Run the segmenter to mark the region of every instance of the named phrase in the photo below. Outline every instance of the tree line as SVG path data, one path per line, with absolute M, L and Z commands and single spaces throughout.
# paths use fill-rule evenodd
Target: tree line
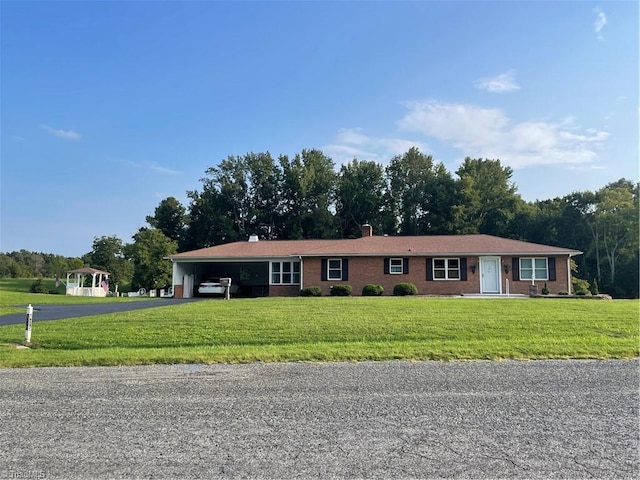
M 376 234 L 402 235 L 471 234 L 481 233 L 580 250 L 585 254 L 575 257 L 578 276 L 597 288 L 616 297 L 638 297 L 638 239 L 639 185 L 624 178 L 595 191 L 575 192 L 563 197 L 532 202 L 523 201 L 512 179 L 513 170 L 498 160 L 467 158 L 453 174 L 444 165 L 413 147 L 403 154 L 393 157 L 387 166 L 371 161 L 353 160 L 336 171 L 334 161 L 318 149 L 304 150 L 292 157 L 281 155 L 275 159 L 269 152 L 230 156 L 206 170 L 199 189 L 186 192 L 189 202 L 186 207 L 173 197 L 164 198 L 146 220 L 149 225 L 135 234 L 131 244 L 125 244 L 115 236 L 95 238 L 92 251 L 81 258 L 83 263 L 110 271 L 120 283 L 151 288 L 170 284 L 171 268 L 161 257 L 176 253 L 246 239 L 253 233 L 262 239 L 358 238 L 363 223 L 371 224 Z M 0 276 L 17 276 L 6 268 L 6 256 L 21 264 L 14 253 L 0 255 Z

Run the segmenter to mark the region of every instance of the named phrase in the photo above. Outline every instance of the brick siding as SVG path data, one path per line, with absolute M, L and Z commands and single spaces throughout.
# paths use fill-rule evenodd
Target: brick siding
M 308 258 L 303 260 L 303 287 L 317 286 L 321 288 L 323 295 L 330 295 L 330 286 L 340 284 L 350 284 L 353 288 L 353 295 L 357 296 L 361 295 L 363 287 L 368 284 L 375 284 L 382 285 L 384 289 L 383 295 L 392 295 L 394 286 L 402 282 L 410 282 L 417 286 L 419 295 L 446 295 L 479 294 L 481 290 L 480 283 L 481 275 L 479 257 L 467 257 L 467 280 L 437 280 L 427 281 L 426 257 L 409 257 L 409 274 L 384 274 L 384 257 L 350 257 L 348 267 L 349 275 L 347 281 L 321 280 L 322 268 L 322 258 Z M 529 294 L 531 280 L 514 281 L 511 267 L 513 258 L 509 256 L 502 256 L 500 260 L 502 294 L 506 293 L 506 285 L 508 279 L 510 294 Z M 556 281 L 535 281 L 540 293 L 546 282 L 551 294 L 567 290 L 567 265 L 568 257 L 560 256 L 556 257 Z M 503 265 L 509 265 L 509 273 L 505 273 Z M 471 265 L 476 265 L 476 271 L 472 274 Z M 270 295 L 276 295 L 270 289 Z
M 294 296 L 298 296 L 300 293 L 300 285 L 269 285 L 269 296 L 273 297 L 288 296 L 286 297 Z

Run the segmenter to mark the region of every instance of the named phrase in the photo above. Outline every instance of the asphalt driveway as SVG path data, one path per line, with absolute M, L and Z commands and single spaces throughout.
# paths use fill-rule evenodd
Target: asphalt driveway
M 165 298 L 158 298 L 146 300 L 117 303 L 84 304 L 64 305 L 41 305 L 33 304 L 34 309 L 33 322 L 63 319 L 123 312 L 149 308 L 153 308 L 204 300 L 200 298 L 183 299 Z M 8 325 L 24 323 L 26 319 L 26 305 L 25 308 L 25 313 L 13 314 L 0 316 L 0 325 Z
M 148 478 L 167 479 L 238 478 L 285 479 L 415 479 L 459 478 L 586 479 L 639 478 L 638 361 L 428 362 L 299 363 L 285 364 L 140 366 L 130 367 L 0 369 L 0 478 L 93 479 Z

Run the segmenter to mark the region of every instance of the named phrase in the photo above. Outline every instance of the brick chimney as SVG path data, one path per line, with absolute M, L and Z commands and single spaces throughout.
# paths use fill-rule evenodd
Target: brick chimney
M 373 236 L 373 230 L 371 225 L 367 224 L 363 224 L 362 227 L 362 237 L 369 237 Z

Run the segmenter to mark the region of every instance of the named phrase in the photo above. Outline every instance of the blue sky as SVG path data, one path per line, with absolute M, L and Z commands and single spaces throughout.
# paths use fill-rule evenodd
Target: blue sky
M 114 234 L 127 243 L 162 199 L 173 195 L 187 206 L 186 190 L 199 190 L 204 171 L 228 156 L 262 151 L 292 155 L 306 148 L 319 148 L 334 159 L 337 167 L 353 158 L 384 163 L 415 145 L 454 172 L 464 157 L 498 158 L 515 170 L 513 178 L 524 200 L 548 199 L 578 190 L 595 190 L 622 177 L 638 181 L 638 2 L 434 2 L 1 2 L 1 158 L 0 251 L 29 250 L 77 257 L 90 251 L 94 237 Z

